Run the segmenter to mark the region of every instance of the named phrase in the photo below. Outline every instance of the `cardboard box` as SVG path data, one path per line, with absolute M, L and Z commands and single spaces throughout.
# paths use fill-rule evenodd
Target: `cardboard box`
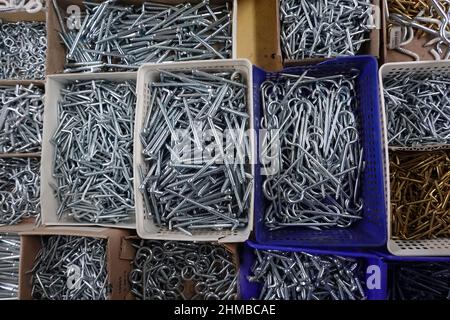
M 19 232 L 32 229 L 36 227 L 37 220 L 36 217 L 29 217 L 31 218 L 26 218 L 14 225 L 0 225 L 0 232 Z M 4 159 L 19 158 L 37 158 L 38 161 L 40 161 L 40 153 L 0 153 L 0 158 Z
M 0 19 L 2 23 L 25 21 L 29 21 L 46 22 L 46 14 L 45 10 L 40 11 L 35 13 L 29 13 L 23 10 L 16 11 L 0 12 Z M 41 80 L 29 79 L 34 81 L 22 80 L 0 79 L 0 85 L 4 85 L 11 84 L 15 85 L 19 82 L 23 84 L 29 83 L 31 82 L 44 84 L 46 80 Z M 48 48 L 49 50 L 48 41 L 48 34 L 47 37 L 47 60 L 48 58 Z
M 105 227 L 135 229 L 134 215 L 127 223 L 107 224 L 78 223 L 64 215 L 60 221 L 57 216 L 59 205 L 58 201 L 50 184 L 56 185 L 56 181 L 53 177 L 53 162 L 55 150 L 54 145 L 50 142 L 58 125 L 58 115 L 57 108 L 58 102 L 61 96 L 60 90 L 68 83 L 78 80 L 84 81 L 89 80 L 98 80 L 102 79 L 119 82 L 130 80 L 136 81 L 137 77 L 137 72 L 122 72 L 118 73 L 95 73 L 73 74 L 50 75 L 47 79 L 42 143 L 41 178 L 41 211 L 43 224 L 47 226 L 55 225 L 76 226 L 93 226 L 93 225 Z
M 30 219 L 27 219 L 29 223 L 25 223 L 24 221 L 20 224 L 12 226 L 0 226 L 0 235 L 5 234 L 9 234 L 18 235 L 22 232 L 25 232 L 30 231 L 34 229 L 34 223 L 30 222 Z M 19 298 L 17 297 L 15 298 L 7 298 L 1 299 L 0 297 L 0 301 L 7 300 L 16 300 Z M 0 283 L 2 282 L 0 279 Z M 19 250 L 22 251 L 22 250 L 23 249 Z M 19 260 L 20 262 L 20 257 Z
M 32 218 L 23 219 L 20 223 L 13 225 L 0 225 L 0 233 L 17 233 L 17 234 L 21 232 L 28 231 L 35 229 L 37 227 L 35 223 L 36 218 L 32 217 Z
M 67 51 L 58 33 L 61 32 L 61 28 L 58 19 L 52 0 L 47 0 L 47 31 L 48 47 L 47 70 L 48 75 L 63 73 L 66 60 L 65 58 Z M 236 57 L 236 44 L 237 6 L 237 0 L 210 0 L 210 4 L 219 4 L 230 3 L 233 5 L 232 28 L 233 47 L 232 48 L 232 57 Z M 64 17 L 68 16 L 67 9 L 70 5 L 76 5 L 80 7 L 83 12 L 85 7 L 83 1 L 84 0 L 55 0 L 64 19 Z M 203 0 L 152 0 L 151 2 L 176 5 L 177 4 L 189 2 L 193 3 L 197 3 Z M 139 5 L 150 0 L 119 0 L 117 4 L 126 5 Z M 102 2 L 102 0 L 93 0 L 93 2 Z
M 254 64 L 268 71 L 277 71 L 282 69 L 282 61 L 281 50 L 279 42 L 279 22 L 277 0 L 239 0 L 239 9 L 237 19 L 238 23 L 237 32 L 237 58 L 245 58 L 250 60 Z
M 283 61 L 283 65 L 287 67 L 300 65 L 317 63 L 325 60 L 334 58 L 336 57 L 326 58 L 309 58 L 301 60 L 295 60 L 283 59 L 281 55 L 281 43 L 280 34 L 281 30 L 280 15 L 280 0 L 271 0 L 276 2 L 276 12 L 274 13 L 276 16 L 276 24 L 272 27 L 277 29 L 277 40 L 279 48 L 280 49 L 276 51 L 280 54 L 280 57 Z M 360 51 L 357 55 L 371 55 L 380 58 L 380 40 L 381 30 L 377 29 L 372 29 L 369 35 L 370 41 L 363 44 Z M 380 0 L 372 0 L 373 6 L 380 7 Z
M 383 0 L 383 26 L 382 35 L 383 33 L 382 51 L 383 63 L 398 62 L 411 62 L 415 60 L 410 56 L 389 48 L 390 38 L 390 33 L 388 32 L 389 20 L 389 9 L 388 5 L 387 0 Z M 435 37 L 426 34 L 420 38 L 415 36 L 413 40 L 408 44 L 401 47 L 416 53 L 419 57 L 421 61 L 434 61 L 435 59 L 431 53 L 430 54 L 430 49 L 435 48 L 432 46 L 425 48 L 424 45 Z M 414 34 L 417 34 L 418 29 L 414 29 Z
M 32 299 L 31 293 L 32 289 L 32 276 L 31 271 L 34 265 L 35 259 L 39 251 L 42 247 L 41 236 L 60 235 L 99 238 L 107 240 L 107 270 L 109 282 L 111 289 L 109 296 L 109 300 L 122 300 L 130 298 L 130 291 L 128 277 L 131 267 L 129 257 L 133 255 L 132 248 L 125 243 L 125 238 L 131 235 L 125 230 L 106 228 L 81 228 L 59 227 L 42 228 L 20 233 L 21 237 L 21 257 L 19 275 L 19 299 L 24 300 L 28 300 Z
M 390 38 L 390 33 L 388 32 L 389 20 L 388 18 L 389 14 L 389 8 L 387 2 L 387 0 L 383 0 L 384 4 L 383 7 L 384 11 L 383 20 L 383 34 L 384 38 L 382 47 L 383 59 L 383 63 L 400 62 L 411 62 L 415 60 L 410 56 L 389 48 Z M 401 47 L 416 53 L 419 57 L 421 61 L 434 61 L 435 59 L 433 55 L 430 52 L 431 49 L 435 48 L 435 46 L 430 46 L 425 48 L 424 45 L 435 37 L 434 37 L 426 33 L 421 37 L 414 36 L 413 40 L 408 44 Z M 414 28 L 414 34 L 417 35 L 418 29 Z
M 239 274 L 240 268 L 239 245 L 234 243 L 224 243 L 220 245 L 226 248 L 231 254 L 233 262 L 236 268 L 236 275 L 238 275 L 236 286 L 236 291 L 239 298 L 240 298 Z M 135 268 L 134 267 L 134 262 L 136 250 L 133 244 L 140 241 L 146 241 L 136 236 L 130 236 L 125 239 L 122 246 L 124 248 L 131 248 L 127 250 L 127 254 L 123 253 L 123 258 L 130 260 L 131 269 Z M 188 281 L 182 280 L 184 289 L 183 294 L 187 297 L 193 296 L 195 293 L 195 281 Z M 135 295 L 131 293 L 128 299 L 136 299 Z M 198 243 L 199 246 L 204 243 Z
M 21 85 L 25 87 L 27 87 L 31 84 L 32 84 L 40 88 L 45 91 L 45 80 L 0 80 L 0 87 L 3 86 L 10 86 L 14 87 L 17 85 Z M 39 152 L 31 152 L 33 153 L 26 152 L 22 152 L 16 153 L 18 152 L 2 153 L 0 151 L 0 158 L 7 158 L 11 157 L 24 158 L 30 158 L 28 157 L 35 158 L 40 157 L 41 153 Z M 0 102 L 0 111 L 2 106 Z

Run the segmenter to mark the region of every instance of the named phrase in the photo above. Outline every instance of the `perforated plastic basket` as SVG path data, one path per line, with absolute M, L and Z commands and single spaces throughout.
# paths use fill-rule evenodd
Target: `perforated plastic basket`
M 335 255 L 357 259 L 361 261 L 366 271 L 366 278 L 363 284 L 368 300 L 382 300 L 386 298 L 387 271 L 386 266 L 383 262 L 381 257 L 377 256 L 376 254 L 372 254 L 355 251 L 316 250 L 311 248 L 287 247 L 265 245 L 261 245 L 251 241 L 247 241 L 241 251 L 239 278 L 239 282 L 241 298 L 245 300 L 253 298 L 258 298 L 262 288 L 262 283 L 249 282 L 247 278 L 251 273 L 251 268 L 256 260 L 254 250 L 275 250 L 291 252 L 304 252 L 316 255 Z M 379 285 L 369 286 L 374 288 L 369 290 L 366 284 L 369 277 L 375 277 L 380 277 L 375 282 Z M 372 278 L 369 282 L 373 285 Z M 372 267 L 367 269 L 370 265 Z
M 391 221 L 390 198 L 389 191 L 386 196 L 388 204 L 387 208 L 388 216 L 387 222 L 388 228 L 388 234 L 387 249 L 393 254 L 399 256 L 450 256 L 450 238 L 444 238 L 424 240 L 395 240 L 391 239 L 392 232 Z M 425 76 L 432 71 L 444 72 L 450 74 L 450 61 L 431 61 L 427 62 L 416 62 L 388 63 L 383 65 L 379 71 L 380 91 L 383 114 L 384 119 L 386 113 L 384 96 L 383 95 L 383 80 L 386 76 L 412 72 L 421 75 Z M 436 146 L 422 147 L 396 148 L 394 149 L 413 150 L 434 150 L 449 146 L 437 145 Z M 386 179 L 388 190 L 390 190 L 390 180 Z M 387 139 L 385 139 L 385 150 L 388 149 Z M 388 153 L 386 152 L 385 156 L 388 164 Z M 386 168 L 387 176 L 389 176 L 389 168 Z
M 377 70 L 377 62 L 375 58 L 370 56 L 360 56 L 356 57 L 345 57 L 328 60 L 318 64 L 284 69 L 282 73 L 301 74 L 306 70 L 310 70 L 309 75 L 320 76 L 326 76 L 338 74 L 350 74 L 351 69 L 358 69 L 360 74 L 356 81 L 356 88 L 358 107 L 359 132 L 364 150 L 364 159 L 366 163 L 366 167 L 362 177 L 362 197 L 364 202 L 363 219 L 346 228 L 336 228 L 320 231 L 308 229 L 304 227 L 292 227 L 271 231 L 264 223 L 265 207 L 266 203 L 262 190 L 262 183 L 264 178 L 261 174 L 261 166 L 259 160 L 256 170 L 255 209 L 255 227 L 257 242 L 262 244 L 296 246 L 321 247 L 370 247 L 381 246 L 386 243 L 386 222 L 387 210 L 386 206 L 385 163 L 386 159 L 383 152 L 384 138 L 382 134 L 381 113 L 379 104 Z M 255 125 L 259 128 L 262 109 L 260 84 L 268 77 L 274 77 L 278 73 L 268 73 L 260 69 L 254 69 L 254 77 Z
M 140 139 L 140 135 L 149 103 L 150 99 L 150 93 L 149 84 L 153 81 L 159 80 L 160 70 L 175 72 L 191 72 L 192 69 L 197 69 L 203 71 L 239 71 L 242 75 L 247 86 L 247 105 L 250 118 L 249 124 L 251 129 L 253 129 L 253 92 L 252 65 L 247 59 L 230 59 L 228 60 L 214 60 L 190 62 L 179 62 L 159 64 L 145 64 L 141 66 L 138 72 L 137 91 L 137 103 L 135 123 L 134 142 L 134 173 L 138 178 L 138 172 L 139 165 L 146 169 L 146 164 L 144 160 L 143 150 L 143 146 Z M 250 194 L 250 205 L 248 211 L 248 223 L 245 228 L 234 230 L 196 230 L 192 232 L 192 236 L 187 235 L 177 230 L 170 230 L 158 227 L 150 217 L 145 213 L 143 196 L 139 189 L 140 182 L 139 179 L 134 179 L 135 203 L 137 232 L 140 237 L 146 239 L 188 241 L 206 241 L 229 242 L 242 242 L 248 239 L 253 227 L 253 221 L 254 189 Z M 250 149 L 251 147 L 250 163 L 254 163 L 255 149 L 253 135 L 250 135 Z M 254 165 L 251 165 L 251 172 L 254 177 Z

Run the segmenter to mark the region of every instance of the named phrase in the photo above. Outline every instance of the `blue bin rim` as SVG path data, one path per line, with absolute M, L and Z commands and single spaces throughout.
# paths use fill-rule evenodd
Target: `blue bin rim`
M 378 259 L 382 260 L 378 254 L 370 253 L 365 251 L 353 250 L 333 250 L 319 249 L 308 247 L 300 247 L 286 246 L 274 245 L 260 244 L 256 242 L 248 239 L 245 243 L 248 247 L 259 250 L 274 250 L 292 252 L 303 252 L 316 255 L 336 255 L 340 256 L 357 258 Z

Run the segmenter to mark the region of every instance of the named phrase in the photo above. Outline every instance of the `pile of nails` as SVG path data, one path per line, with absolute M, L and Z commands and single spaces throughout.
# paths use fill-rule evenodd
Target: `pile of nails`
M 361 263 L 356 259 L 329 255 L 314 255 L 302 252 L 293 252 L 273 250 L 255 250 L 256 260 L 248 277 L 248 281 L 262 283 L 262 288 L 259 297 L 254 297 L 260 300 L 365 300 L 366 296 L 364 291 L 362 278 L 364 274 Z
M 389 145 L 403 147 L 412 147 L 423 146 L 433 144 L 450 144 L 450 110 L 449 106 L 450 102 L 450 74 L 443 72 L 434 71 L 425 75 L 410 72 L 398 73 L 388 76 L 383 79 L 384 85 L 384 94 L 388 121 L 387 125 Z
M 246 131 L 250 125 L 249 116 L 247 112 L 247 90 L 242 74 L 238 72 L 206 72 L 195 69 L 188 73 L 160 71 L 160 79 L 150 84 L 150 95 L 147 113 L 140 136 L 147 168 L 140 167 L 141 187 L 147 214 L 151 216 L 157 225 L 166 229 L 179 231 L 189 235 L 196 230 L 233 230 L 247 226 L 251 192 L 253 183 L 249 162 L 250 156 Z
M 40 193 L 40 163 L 38 159 L 32 158 L 0 158 L 0 225 L 11 225 L 16 224 L 26 218 L 37 216 L 40 212 L 40 203 L 39 199 Z
M 8 79 L 27 80 L 25 79 L 41 80 L 45 79 L 45 67 L 47 43 L 45 23 L 37 22 L 18 22 L 16 23 L 8 23 L 0 24 L 0 79 Z
M 398 0 L 387 0 L 387 5 L 389 13 L 388 21 L 390 25 L 388 29 L 393 37 L 399 33 L 394 32 L 394 27 L 399 29 L 401 35 L 400 42 L 391 48 L 399 52 L 407 55 L 417 61 L 421 59 L 418 53 L 406 48 L 405 46 L 426 36 L 428 41 L 422 47 L 431 49 L 429 51 L 435 60 L 445 60 L 450 59 L 450 3 L 446 0 L 422 0 L 418 1 Z M 395 41 L 390 42 L 395 44 Z
M 406 151 L 390 151 L 390 172 L 392 227 L 392 239 L 413 240 L 445 238 L 450 237 L 450 196 L 450 151 L 439 150 L 441 151 L 420 151 L 416 152 Z
M 311 76 L 306 72 L 300 75 L 284 74 L 273 79 L 270 78 L 261 84 L 263 115 L 261 126 L 266 132 L 261 153 L 263 168 L 267 168 L 262 190 L 266 200 L 265 224 L 272 229 L 276 229 L 293 226 L 300 226 L 318 230 L 334 227 L 348 227 L 362 218 L 363 208 L 363 200 L 361 196 L 361 180 L 365 165 L 362 145 L 360 139 L 358 121 L 358 107 L 354 79 L 358 75 L 336 75 L 319 78 Z
M 135 244 L 137 250 L 132 270 L 130 274 L 131 291 L 139 300 L 237 300 L 237 272 L 233 254 L 222 245 L 204 243 L 202 244 L 173 241 L 142 241 Z
M 0 153 L 19 152 L 36 152 L 41 150 L 42 133 L 43 111 L 44 107 L 43 100 L 44 93 L 42 89 L 32 84 L 28 86 L 17 85 L 15 86 L 0 86 Z
M 0 233 L 0 299 L 16 298 L 18 297 L 19 275 L 20 243 L 20 238 L 17 234 Z
M 231 2 L 223 5 L 210 5 L 209 1 L 205 0 L 192 4 L 188 2 L 175 5 L 147 2 L 139 6 L 123 6 L 113 0 L 96 3 L 98 2 L 83 1 L 87 11 L 80 17 L 69 17 L 66 25 L 61 16 L 61 10 L 57 11 L 60 21 L 62 31 L 60 35 L 63 42 L 67 49 L 67 60 L 65 72 L 77 72 L 118 71 L 137 69 L 139 65 L 149 62 L 158 62 L 215 59 L 222 59 L 231 58 L 232 50 L 232 23 Z
M 329 57 L 356 55 L 360 50 L 362 45 L 369 40 L 369 33 L 371 26 L 373 8 L 370 1 L 366 0 L 359 1 L 349 0 L 280 0 L 281 35 L 281 46 L 284 59 L 295 60 L 310 58 L 331 58 Z
M 33 269 L 29 271 L 32 273 L 32 295 L 33 299 L 42 300 L 106 300 L 110 291 L 108 280 L 106 257 L 106 245 L 107 241 L 104 239 L 70 236 L 62 236 L 56 235 L 42 237 L 42 247 L 37 256 L 34 263 Z
M 61 90 L 61 98 L 58 104 L 58 126 L 51 140 L 55 147 L 53 175 L 56 181 L 54 188 L 60 205 L 57 214 L 59 218 L 67 216 L 78 222 L 114 224 L 129 221 L 134 214 L 134 203 L 132 162 L 133 146 L 133 135 L 136 93 L 134 81 L 112 82 L 104 80 L 92 80 L 70 83 L 66 88 Z
M 411 262 L 407 263 L 395 263 L 389 264 L 389 300 L 450 300 L 450 263 L 438 262 Z

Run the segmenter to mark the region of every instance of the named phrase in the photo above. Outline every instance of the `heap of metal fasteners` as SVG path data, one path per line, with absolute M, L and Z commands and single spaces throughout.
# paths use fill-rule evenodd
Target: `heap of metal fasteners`
M 260 295 L 256 298 L 260 300 L 363 300 L 367 298 L 364 291 L 362 278 L 364 274 L 361 263 L 356 259 L 330 255 L 314 255 L 302 252 L 293 252 L 273 250 L 254 250 L 257 259 L 251 269 L 251 275 L 247 277 L 250 282 L 257 282 L 262 284 Z
M 160 71 L 160 79 L 150 84 L 150 102 L 140 138 L 144 148 L 143 153 L 147 161 L 147 170 L 141 168 L 141 190 L 144 196 L 146 211 L 158 226 L 171 230 L 178 230 L 192 236 L 194 230 L 233 230 L 247 226 L 253 180 L 248 163 L 249 150 L 245 132 L 249 127 L 250 123 L 247 111 L 247 90 L 242 74 L 238 72 L 204 72 L 194 68 L 190 73 Z
M 450 196 L 450 151 L 422 151 L 418 152 L 402 151 L 390 152 L 390 173 L 392 225 L 392 239 L 414 240 L 450 237 Z
M 310 76 L 306 72 L 300 75 L 281 74 L 262 83 L 263 116 L 261 126 L 267 132 L 261 154 L 263 167 L 278 169 L 267 172 L 262 186 L 266 201 L 265 223 L 271 230 L 292 226 L 302 226 L 317 230 L 333 227 L 347 227 L 356 221 L 362 219 L 363 201 L 360 190 L 361 180 L 365 165 L 363 158 L 363 150 L 360 139 L 357 113 L 358 109 L 354 80 L 354 76 L 335 75 L 321 78 Z
M 450 300 L 450 263 L 438 262 L 404 262 L 402 263 L 390 263 L 388 268 L 389 272 L 389 300 Z
M 18 235 L 5 233 L 0 233 L 0 299 L 16 298 L 18 297 L 19 275 L 20 247 L 20 238 Z
M 17 22 L 15 23 L 0 23 L 0 79 L 14 79 L 23 80 L 27 79 L 40 80 L 45 79 L 45 66 L 47 45 L 46 30 L 45 23 L 37 22 Z
M 369 41 L 369 35 L 372 10 L 371 2 L 367 0 L 360 1 L 348 0 L 280 0 L 281 36 L 281 47 L 284 59 L 296 60 L 310 58 L 328 58 L 338 56 L 353 56 L 359 52 L 363 43 Z
M 417 1 L 395 0 L 387 0 L 389 13 L 389 31 L 394 27 L 401 27 L 401 40 L 398 46 L 392 49 L 399 51 L 401 53 L 408 55 L 415 60 L 420 60 L 419 54 L 403 47 L 415 40 L 426 35 L 429 40 L 423 46 L 430 49 L 430 54 L 437 60 L 450 59 L 450 3 L 446 0 L 423 0 Z
M 67 216 L 78 222 L 101 223 L 112 224 L 129 221 L 134 215 L 133 170 L 132 172 L 133 136 L 134 120 L 136 97 L 135 81 L 112 82 L 104 80 L 93 80 L 71 83 L 61 90 L 61 98 L 58 104 L 58 126 L 51 141 L 55 146 L 53 176 L 56 180 L 55 191 L 60 205 L 57 214 L 59 218 Z
M 415 147 L 436 144 L 450 144 L 450 74 L 447 72 L 433 71 L 427 75 L 422 75 L 410 72 L 391 74 L 383 79 L 385 104 L 388 121 L 387 127 L 388 131 L 388 140 L 390 146 L 408 147 Z
M 23 219 L 39 215 L 40 211 L 40 203 L 39 199 L 40 193 L 40 160 L 33 158 L 0 158 L 0 225 L 12 225 L 21 222 Z
M 44 105 L 43 101 L 44 93 L 42 89 L 31 84 L 27 86 L 18 85 L 14 86 L 0 86 L 0 153 L 21 152 L 36 152 L 41 150 L 43 113 Z
M 33 299 L 44 300 L 106 300 L 110 290 L 108 279 L 106 256 L 106 240 L 102 239 L 72 236 L 58 236 L 42 236 L 42 247 L 35 259 L 32 271 L 32 295 Z
M 67 49 L 67 58 L 65 72 L 74 72 L 121 71 L 129 69 L 137 69 L 139 65 L 148 62 L 158 62 L 215 59 L 222 59 L 231 58 L 232 52 L 232 21 L 231 4 L 227 3 L 223 5 L 209 5 L 208 1 L 204 0 L 194 4 L 188 2 L 176 5 L 147 2 L 139 6 L 125 6 L 117 4 L 117 1 L 107 1 L 99 3 L 84 1 L 86 11 L 71 28 L 67 28 L 65 23 L 61 17 L 61 12 L 57 11 L 62 31 L 60 35 L 63 42 Z
M 232 253 L 222 245 L 203 243 L 203 244 L 169 241 L 165 242 L 159 241 L 142 241 L 135 246 L 137 250 L 132 270 L 130 274 L 131 291 L 139 300 L 237 300 L 237 280 L 238 276 L 235 262 Z

